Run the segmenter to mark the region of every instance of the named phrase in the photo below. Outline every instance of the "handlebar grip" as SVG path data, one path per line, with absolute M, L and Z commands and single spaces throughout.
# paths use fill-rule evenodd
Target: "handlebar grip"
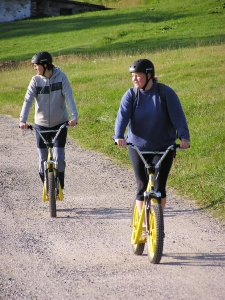
M 185 150 L 180 147 L 180 144 L 175 144 L 174 147 L 175 145 L 175 150 L 179 149 L 183 150 Z M 190 148 L 190 144 L 189 147 L 187 148 Z
M 133 144 L 128 142 L 127 141 L 126 145 L 130 145 L 133 146 Z M 114 145 L 118 145 L 118 144 L 114 139 Z
M 33 130 L 33 126 L 31 125 L 26 125 L 28 126 L 24 129 L 28 129 Z M 21 126 L 18 127 L 21 128 Z

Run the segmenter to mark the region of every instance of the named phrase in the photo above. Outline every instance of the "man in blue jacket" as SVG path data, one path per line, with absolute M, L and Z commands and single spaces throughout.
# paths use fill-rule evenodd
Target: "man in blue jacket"
M 185 116 L 179 99 L 175 92 L 169 87 L 163 84 L 157 82 L 155 75 L 155 71 L 153 63 L 147 59 L 138 59 L 129 67 L 129 71 L 132 75 L 132 80 L 134 87 L 130 89 L 123 95 L 118 112 L 115 125 L 115 133 L 114 138 L 119 147 L 125 147 L 128 142 L 136 146 L 141 150 L 150 151 L 163 151 L 169 146 L 175 143 L 177 138 L 181 139 L 180 146 L 183 149 L 189 148 L 190 140 L 189 132 Z M 129 155 L 134 171 L 137 183 L 137 188 L 136 203 L 140 212 L 143 204 L 144 196 L 148 181 L 146 174 L 144 165 L 135 150 L 129 146 Z M 159 175 L 156 181 L 156 186 L 162 197 L 161 203 L 163 208 L 166 206 L 166 183 L 172 164 L 174 155 L 171 151 L 167 156 L 162 163 L 158 171 Z M 128 125 L 128 133 L 125 139 L 124 135 Z M 152 157 L 153 161 L 156 158 Z
M 59 67 L 55 67 L 52 62 L 52 57 L 50 53 L 46 52 L 39 52 L 33 56 L 31 62 L 33 65 L 36 72 L 36 75 L 32 77 L 26 93 L 22 109 L 20 115 L 20 129 L 26 129 L 27 127 L 26 121 L 35 98 L 35 127 L 40 130 L 57 130 L 61 125 L 67 121 L 69 126 L 76 126 L 78 119 L 78 114 L 71 87 L 67 77 L 60 69 Z M 59 178 L 61 187 L 64 188 L 65 156 L 65 147 L 67 135 L 67 128 L 65 127 L 58 136 L 54 150 L 54 156 L 58 162 Z M 39 172 L 42 182 L 44 181 L 44 162 L 47 158 L 47 148 L 38 134 L 36 134 L 38 152 L 39 154 Z M 70 113 L 70 119 L 67 109 L 68 106 Z

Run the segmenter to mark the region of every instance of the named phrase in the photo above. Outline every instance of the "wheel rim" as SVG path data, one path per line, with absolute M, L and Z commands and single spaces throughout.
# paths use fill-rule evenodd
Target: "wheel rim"
M 155 216 L 153 212 L 151 212 L 150 217 L 150 223 L 149 240 L 149 251 L 151 256 L 153 257 L 155 252 L 156 246 L 156 227 Z
M 132 233 L 131 238 L 131 242 L 133 245 L 136 237 L 137 232 L 138 218 L 138 209 L 136 205 L 135 205 L 133 213 L 132 226 Z

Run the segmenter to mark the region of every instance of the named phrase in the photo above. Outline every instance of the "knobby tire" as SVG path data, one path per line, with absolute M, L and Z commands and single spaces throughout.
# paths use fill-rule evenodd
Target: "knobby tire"
M 50 216 L 54 218 L 55 217 L 56 217 L 56 185 L 54 173 L 53 171 L 49 171 L 48 174 L 48 195 L 50 211 Z
M 149 233 L 147 237 L 147 247 L 148 257 L 151 263 L 156 264 L 160 263 L 161 257 L 162 257 L 164 240 L 164 227 L 163 212 L 162 208 L 160 204 L 155 204 L 151 206 L 151 212 L 149 212 L 148 220 L 149 224 Z

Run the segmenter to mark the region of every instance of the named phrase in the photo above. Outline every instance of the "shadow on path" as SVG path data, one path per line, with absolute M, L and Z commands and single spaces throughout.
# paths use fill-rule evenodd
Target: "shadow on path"
M 167 265 L 171 265 L 180 266 L 178 265 L 187 266 L 201 266 L 220 267 L 224 267 L 225 265 L 225 253 L 176 253 L 170 254 L 166 253 L 168 254 L 163 254 L 163 257 L 169 258 L 172 261 L 163 263 L 163 261 L 161 261 L 162 264 Z
M 200 211 L 205 212 L 205 208 L 198 208 L 200 207 L 195 208 L 191 208 L 187 209 L 188 208 L 183 208 L 175 209 L 171 207 L 166 207 L 165 211 L 164 212 L 164 217 L 175 217 L 177 215 L 193 215 L 195 213 L 202 212 Z
M 56 210 L 59 212 L 58 218 L 83 219 L 94 219 L 131 219 L 131 209 L 127 208 L 123 209 L 115 208 L 109 208 L 102 207 L 98 208 L 78 208 L 60 209 Z M 67 215 L 61 216 L 60 215 L 61 211 L 63 213 L 67 213 Z

